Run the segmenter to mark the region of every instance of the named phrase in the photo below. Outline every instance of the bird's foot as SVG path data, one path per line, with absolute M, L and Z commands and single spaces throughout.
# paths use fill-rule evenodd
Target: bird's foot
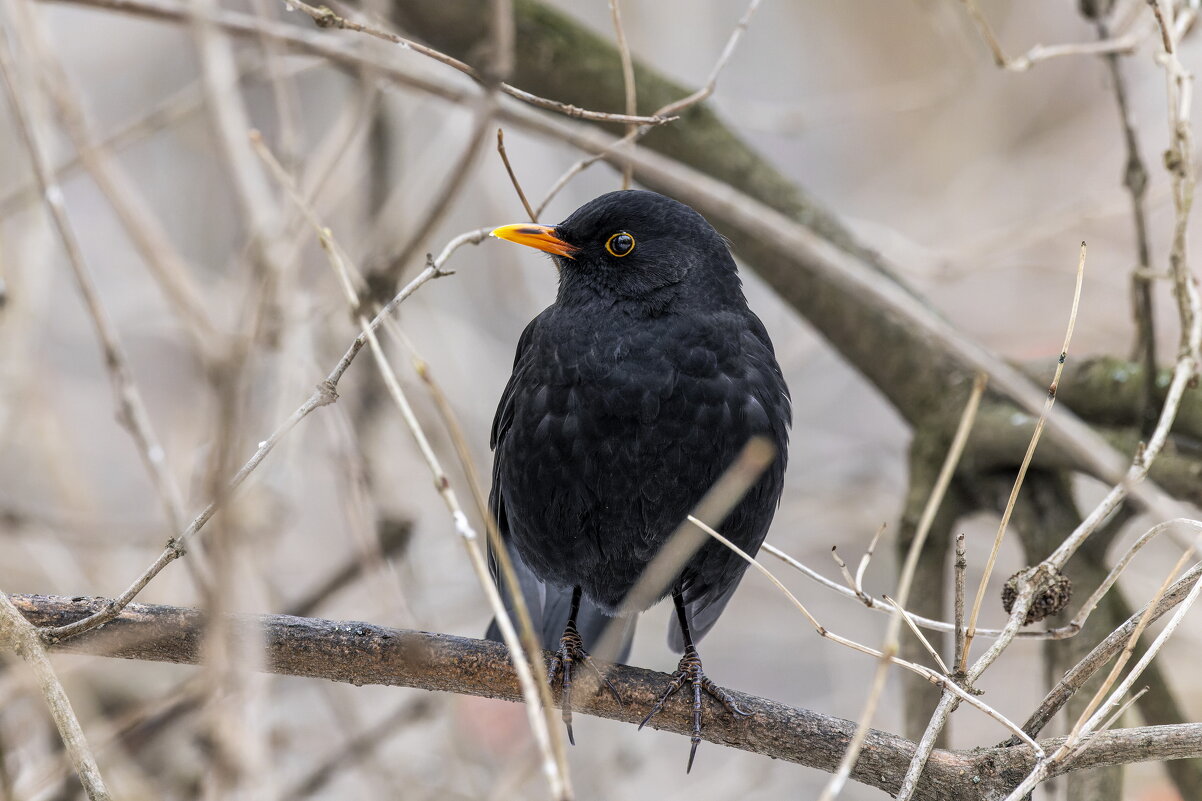
M 624 703 L 616 688 L 596 664 L 584 648 L 583 641 L 574 624 L 570 621 L 561 638 L 560 647 L 553 655 L 547 681 L 553 686 L 562 673 L 562 698 L 561 709 L 562 719 L 566 727 L 570 743 L 574 745 L 574 735 L 572 725 L 571 699 L 574 667 L 581 664 L 586 665 L 596 676 L 599 681 L 607 687 L 619 704 Z
M 739 708 L 729 693 L 717 685 L 705 675 L 698 653 L 692 645 L 688 645 L 667 688 L 647 715 L 640 724 L 640 729 L 661 711 L 666 701 L 688 683 L 692 692 L 692 711 L 693 721 L 690 752 L 686 772 L 691 771 L 696 751 L 701 739 L 702 691 L 719 701 L 728 712 L 739 717 L 746 717 L 752 714 Z

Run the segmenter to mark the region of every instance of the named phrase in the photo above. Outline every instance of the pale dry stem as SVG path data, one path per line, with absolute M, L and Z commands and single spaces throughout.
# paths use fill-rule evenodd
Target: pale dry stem
M 362 300 L 356 286 L 362 285 L 362 276 L 333 237 L 331 230 L 322 224 L 311 207 L 303 200 L 296 185 L 259 136 L 252 134 L 252 145 L 315 231 L 349 305 L 368 343 L 386 386 L 434 477 L 436 490 L 442 498 L 467 549 L 470 561 L 512 655 L 514 665 L 525 696 L 527 713 L 535 739 L 544 758 L 543 766 L 553 794 L 558 799 L 571 799 L 572 793 L 562 736 L 550 716 L 551 699 L 545 680 L 535 680 L 531 661 L 493 581 L 476 534 L 463 511 L 456 494 L 375 335 L 374 329 L 362 311 Z M 510 571 L 510 592 L 521 599 L 520 586 Z M 527 647 L 534 642 L 528 613 L 525 619 Z M 479 503 L 480 491 L 473 487 L 473 494 Z
M 165 450 L 156 434 L 116 327 L 102 301 L 82 247 L 66 209 L 63 192 L 54 175 L 33 115 L 33 107 L 23 92 L 21 76 L 17 72 L 8 34 L 0 30 L 0 71 L 19 134 L 30 155 L 31 164 L 48 211 L 64 247 L 77 286 L 82 297 L 103 355 L 104 365 L 115 400 L 118 421 L 129 433 L 152 479 L 169 520 L 182 515 L 181 495 L 168 468 Z
M 965 630 L 965 638 L 961 661 L 956 666 L 957 670 L 964 671 L 975 634 L 976 623 L 994 566 L 1022 485 L 1049 415 L 1055 403 L 1057 390 L 1066 360 L 1078 313 L 1084 274 L 1086 254 L 1086 242 L 1081 243 L 1072 304 L 1063 344 L 1043 410 L 1037 422 L 1016 476 L 979 584 Z
M 90 801 L 110 801 L 111 797 L 102 778 L 94 755 L 41 642 L 36 628 L 25 619 L 6 594 L 0 591 L 0 647 L 10 648 L 21 656 L 34 673 L 43 696 L 76 773 Z

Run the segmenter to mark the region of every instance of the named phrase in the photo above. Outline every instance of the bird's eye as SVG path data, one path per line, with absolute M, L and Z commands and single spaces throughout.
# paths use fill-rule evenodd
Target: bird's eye
M 626 232 L 619 232 L 612 235 L 607 241 L 605 247 L 610 254 L 617 257 L 623 257 L 628 255 L 635 249 L 635 241 L 632 235 Z

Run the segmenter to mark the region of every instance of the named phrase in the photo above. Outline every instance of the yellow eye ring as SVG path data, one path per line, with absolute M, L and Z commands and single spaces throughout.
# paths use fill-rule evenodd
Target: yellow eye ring
M 628 255 L 635 249 L 635 240 L 632 235 L 624 231 L 621 231 L 612 235 L 607 241 L 605 245 L 607 251 L 612 255 L 620 258 Z

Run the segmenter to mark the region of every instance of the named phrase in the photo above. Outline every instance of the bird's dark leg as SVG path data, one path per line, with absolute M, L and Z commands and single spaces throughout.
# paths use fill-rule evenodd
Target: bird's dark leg
M 692 706 L 693 722 L 690 753 L 686 772 L 690 772 L 701 737 L 702 691 L 716 699 L 732 714 L 742 717 L 751 715 L 738 707 L 730 695 L 705 675 L 699 655 L 692 640 L 681 590 L 677 587 L 672 594 L 685 646 L 683 655 L 667 689 L 659 698 L 649 713 L 640 724 L 640 729 L 659 713 L 667 700 L 688 682 L 692 691 Z
M 618 702 L 622 703 L 621 697 L 615 687 L 598 667 L 584 648 L 583 641 L 576 627 L 576 622 L 583 590 L 578 585 L 573 591 L 569 616 L 558 650 L 554 653 L 548 677 L 549 682 L 553 685 L 562 670 L 562 694 L 561 713 L 571 744 L 575 745 L 572 725 L 571 696 L 573 676 L 573 666 L 578 663 L 586 664 L 608 688 Z

